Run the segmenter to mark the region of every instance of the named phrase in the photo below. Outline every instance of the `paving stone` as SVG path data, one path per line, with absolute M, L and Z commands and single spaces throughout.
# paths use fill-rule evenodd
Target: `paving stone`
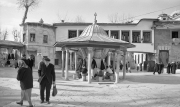
M 180 107 L 180 81 L 180 73 L 173 75 L 164 74 L 160 75 L 154 75 L 148 72 L 143 72 L 139 73 L 128 73 L 126 80 L 120 80 L 120 84 L 102 84 L 100 85 L 96 82 L 89 84 L 80 80 L 73 80 L 71 76 L 70 81 L 64 81 L 63 78 L 57 78 L 57 84 L 58 94 L 54 97 L 50 97 L 51 104 L 40 104 L 39 93 L 39 84 L 35 78 L 34 81 L 34 87 L 32 91 L 33 94 L 32 99 L 33 104 L 37 107 Z M 15 103 L 20 97 L 20 86 L 18 81 L 14 78 L 0 78 L 0 87 L 2 87 L 2 90 L 0 90 L 0 105 L 4 104 L 4 107 L 16 107 L 20 106 Z M 8 96 L 9 102 L 7 103 L 3 100 L 4 96 Z M 25 101 L 24 106 L 29 104 Z M 10 91 L 4 91 L 8 89 Z

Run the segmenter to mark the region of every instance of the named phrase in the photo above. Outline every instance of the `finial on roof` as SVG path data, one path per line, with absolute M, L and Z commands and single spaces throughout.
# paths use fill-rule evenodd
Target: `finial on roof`
M 43 24 L 44 22 L 42 18 L 41 18 L 39 22 L 39 23 Z
M 96 11 L 94 15 L 95 16 L 94 23 L 95 25 L 97 22 L 96 17 L 97 15 Z

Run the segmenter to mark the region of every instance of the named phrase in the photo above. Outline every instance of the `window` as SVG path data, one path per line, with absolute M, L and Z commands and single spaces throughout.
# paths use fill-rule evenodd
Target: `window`
M 48 43 L 48 35 L 43 35 L 43 43 Z
M 68 38 L 72 38 L 77 37 L 77 30 L 69 30 L 68 33 Z
M 140 31 L 133 31 L 132 34 L 132 43 L 140 43 L 141 42 Z
M 129 42 L 129 31 L 122 31 L 122 35 L 121 40 Z
M 25 39 L 26 35 L 27 34 L 23 33 L 23 42 L 25 42 Z
M 35 34 L 34 33 L 30 33 L 30 42 L 35 42 Z
M 150 31 L 147 31 L 143 32 L 143 43 L 151 43 L 151 32 Z
M 166 20 L 166 18 L 163 18 L 163 20 Z
M 59 59 L 55 59 L 55 65 L 59 65 Z
M 109 31 L 107 30 L 105 30 L 106 33 L 109 37 Z
M 79 30 L 79 36 L 82 34 L 83 30 Z
M 172 40 L 174 38 L 178 38 L 178 31 L 172 31 Z
M 111 31 L 111 37 L 117 39 L 119 39 L 119 31 Z

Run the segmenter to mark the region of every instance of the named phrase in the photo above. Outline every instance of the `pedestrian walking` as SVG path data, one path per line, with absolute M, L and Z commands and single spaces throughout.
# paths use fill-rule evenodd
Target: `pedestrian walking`
M 33 81 L 32 70 L 28 67 L 27 62 L 28 61 L 24 59 L 20 59 L 22 60 L 19 60 L 19 68 L 17 76 L 17 80 L 20 81 L 21 93 L 21 100 L 19 102 L 15 102 L 18 104 L 22 106 L 23 104 L 23 100 L 27 100 L 29 104 L 29 106 L 27 107 L 33 107 L 31 100 L 31 94 L 33 86 Z
M 50 95 L 51 85 L 53 84 L 54 87 L 55 85 L 55 78 L 56 80 L 55 75 L 54 65 L 50 63 L 50 59 L 48 57 L 44 57 L 42 61 L 41 61 L 38 69 L 38 73 L 39 77 L 38 81 L 40 84 L 40 96 L 41 102 L 39 103 L 44 103 L 45 98 L 44 97 L 44 92 L 46 89 L 46 103 L 49 104 L 50 104 Z
M 155 75 L 155 71 L 156 72 L 160 73 L 158 72 L 159 70 L 159 66 L 157 62 L 155 65 L 153 74 Z

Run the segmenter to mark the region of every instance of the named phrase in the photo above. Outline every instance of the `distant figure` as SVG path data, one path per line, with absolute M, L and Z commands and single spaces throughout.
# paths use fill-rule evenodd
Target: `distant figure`
M 15 59 L 14 65 L 15 69 L 19 67 L 18 65 L 18 61 L 16 60 Z
M 110 67 L 106 66 L 107 70 L 106 68 L 105 73 L 104 75 L 105 79 L 110 79 L 110 76 L 113 75 L 113 71 L 111 70 L 110 66 L 108 66 Z
M 129 71 L 131 74 L 131 69 L 129 61 L 127 64 L 128 69 L 128 73 Z
M 120 70 L 124 69 L 123 68 L 123 64 L 121 62 L 120 64 Z
M 155 63 L 154 72 L 153 71 L 154 76 L 156 71 L 157 72 L 160 73 L 158 72 L 159 70 L 159 64 L 157 63 Z
M 172 70 L 172 74 L 175 74 L 176 72 L 176 63 L 174 62 L 171 63 Z
M 142 63 L 140 63 L 139 67 L 140 65 L 140 71 L 142 71 Z
M 29 65 L 28 65 L 32 71 L 32 68 L 34 64 L 34 60 L 32 56 L 30 56 L 29 60 L 28 58 Z
M 170 74 L 171 72 L 171 65 L 172 64 L 168 63 L 167 68 L 167 73 Z
M 83 64 L 81 69 L 81 73 L 84 75 L 87 75 L 87 71 L 88 71 L 86 67 L 85 68 L 85 64 Z
M 160 63 L 160 74 L 163 73 L 164 64 L 162 63 Z
M 137 64 L 137 73 L 139 70 L 139 64 Z
M 77 64 L 78 64 L 76 70 L 76 74 L 79 79 L 82 78 L 81 71 L 82 66 L 83 62 L 83 59 L 80 59 Z

